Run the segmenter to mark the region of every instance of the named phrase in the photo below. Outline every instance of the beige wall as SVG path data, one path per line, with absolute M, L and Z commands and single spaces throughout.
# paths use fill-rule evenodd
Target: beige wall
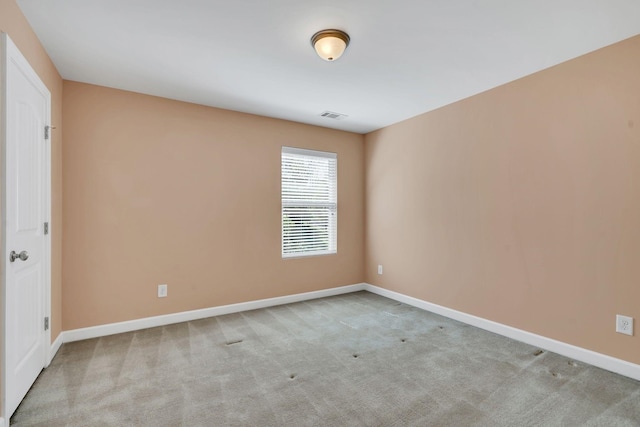
M 64 81 L 65 136 L 63 185 L 65 193 L 64 209 L 63 326 L 65 330 L 322 289 L 362 282 L 364 275 L 364 158 L 363 136 L 355 134 L 201 106 L 90 85 Z M 338 152 L 338 255 L 281 260 L 280 157 L 282 145 Z M 157 284 L 168 284 L 168 298 L 157 299 Z
M 51 335 L 53 340 L 59 335 L 62 329 L 61 316 L 61 282 L 62 230 L 61 226 L 62 188 L 61 172 L 62 162 L 62 79 L 20 10 L 14 0 L 0 0 L 0 32 L 7 33 L 38 74 L 51 93 L 52 115 L 52 124 L 58 128 L 52 132 L 52 217 L 51 222 L 52 256 Z M 1 254 L 3 248 L 0 248 L 0 256 L 5 259 L 5 254 Z M 4 365 L 0 353 L 0 367 Z M 0 314 L 0 320 L 4 316 Z M 0 331 L 4 330 L 0 326 Z
M 614 333 L 616 313 L 640 318 L 640 37 L 634 38 L 487 92 L 367 135 L 365 144 L 366 194 L 366 280 L 370 283 L 428 301 L 640 364 L 640 339 Z M 384 275 L 376 275 L 376 264 L 384 265 Z

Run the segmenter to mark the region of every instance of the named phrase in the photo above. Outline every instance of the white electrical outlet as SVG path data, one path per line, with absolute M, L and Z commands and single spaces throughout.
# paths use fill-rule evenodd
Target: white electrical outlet
M 382 265 L 378 265 L 377 271 L 378 275 L 382 275 L 383 273 L 383 267 Z
M 616 315 L 616 332 L 632 336 L 633 334 L 633 318 L 631 317 L 620 315 Z
M 159 286 L 158 284 L 158 288 L 157 295 L 158 293 L 158 298 L 167 297 L 168 293 L 168 288 L 167 284 L 160 284 Z

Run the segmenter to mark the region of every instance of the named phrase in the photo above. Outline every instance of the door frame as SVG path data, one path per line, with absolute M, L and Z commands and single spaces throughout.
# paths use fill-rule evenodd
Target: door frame
M 8 383 L 6 374 L 1 374 L 8 372 L 7 347 L 7 336 L 8 328 L 6 292 L 7 288 L 7 269 L 9 248 L 7 248 L 6 229 L 7 195 L 6 181 L 7 161 L 6 157 L 8 138 L 6 123 L 8 102 L 7 95 L 8 82 L 6 81 L 7 61 L 13 61 L 46 98 L 46 107 L 44 121 L 49 128 L 49 137 L 45 142 L 44 162 L 45 166 L 44 177 L 44 211 L 45 221 L 49 222 L 49 233 L 45 236 L 43 262 L 44 289 L 43 298 L 44 316 L 49 317 L 49 327 L 42 336 L 45 353 L 43 362 L 43 368 L 47 367 L 51 361 L 52 356 L 51 351 L 51 238 L 53 231 L 51 225 L 51 114 L 51 95 L 49 90 L 7 34 L 0 31 L 0 176 L 1 180 L 0 191 L 0 238 L 1 242 L 0 251 L 0 294 L 2 301 L 0 305 L 0 362 L 3 368 L 0 370 L 1 384 L 0 421 L 4 420 L 8 425 L 11 414 L 7 414 Z

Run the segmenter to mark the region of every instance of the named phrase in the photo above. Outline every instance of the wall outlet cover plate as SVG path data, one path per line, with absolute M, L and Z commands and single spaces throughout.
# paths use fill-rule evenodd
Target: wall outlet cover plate
M 167 297 L 168 293 L 167 285 L 165 284 L 160 284 L 162 285 L 158 285 L 158 290 L 157 288 L 158 294 L 158 298 L 160 298 Z
M 616 315 L 616 332 L 632 336 L 633 334 L 633 318 L 631 317 L 620 315 Z

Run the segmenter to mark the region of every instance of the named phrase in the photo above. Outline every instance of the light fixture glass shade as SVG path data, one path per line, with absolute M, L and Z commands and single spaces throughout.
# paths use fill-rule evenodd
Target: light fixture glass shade
M 318 55 L 323 59 L 327 61 L 333 61 L 337 59 L 342 55 L 349 43 L 350 39 L 348 35 L 342 31 L 338 30 L 322 30 L 315 34 L 311 39 L 312 44 Z

